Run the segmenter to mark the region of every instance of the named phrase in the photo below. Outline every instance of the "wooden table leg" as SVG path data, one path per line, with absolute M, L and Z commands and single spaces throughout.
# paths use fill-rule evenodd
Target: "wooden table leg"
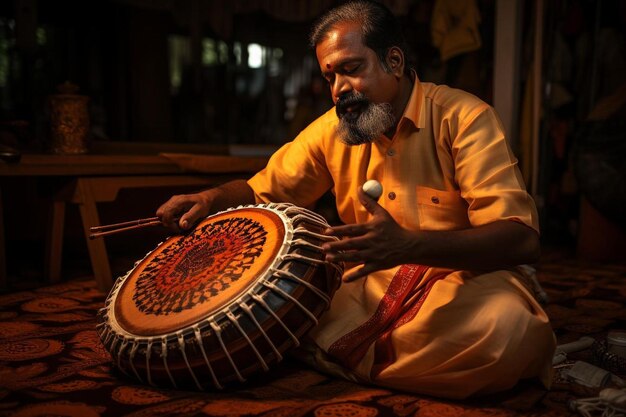
M 160 187 L 167 186 L 189 186 L 194 185 L 207 187 L 211 182 L 224 182 L 213 177 L 210 181 L 203 177 L 187 176 L 180 176 L 137 176 L 115 177 L 92 177 L 78 178 L 70 201 L 79 205 L 84 232 L 95 278 L 100 289 L 107 292 L 113 285 L 112 275 L 104 239 L 89 239 L 89 228 L 100 225 L 96 202 L 111 202 L 116 200 L 119 191 L 124 188 Z
M 111 288 L 113 283 L 111 270 L 107 254 L 105 243 L 103 239 L 89 239 L 89 231 L 90 227 L 100 225 L 96 204 L 91 186 L 90 178 L 80 178 L 77 180 L 76 195 L 79 205 L 84 232 L 93 271 L 96 282 L 100 290 L 107 292 Z

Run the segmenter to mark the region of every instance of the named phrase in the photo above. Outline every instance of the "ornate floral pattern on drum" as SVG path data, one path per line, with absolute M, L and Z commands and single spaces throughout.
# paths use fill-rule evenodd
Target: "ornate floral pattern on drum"
M 118 301 L 115 307 L 120 324 L 132 334 L 149 335 L 168 333 L 189 325 L 199 317 L 208 315 L 226 304 L 252 284 L 255 277 L 266 270 L 284 242 L 285 228 L 280 217 L 271 212 L 251 208 L 222 213 L 208 218 L 202 222 L 189 234 L 170 238 L 145 258 L 133 271 L 120 289 L 120 300 L 132 299 L 133 303 Z
M 187 238 L 181 239 L 158 254 L 150 261 L 137 280 L 133 301 L 139 310 L 145 314 L 164 315 L 180 312 L 209 301 L 231 287 L 242 277 L 244 272 L 254 266 L 254 262 L 262 253 L 266 239 L 267 232 L 261 224 L 251 219 L 232 218 L 204 225 Z

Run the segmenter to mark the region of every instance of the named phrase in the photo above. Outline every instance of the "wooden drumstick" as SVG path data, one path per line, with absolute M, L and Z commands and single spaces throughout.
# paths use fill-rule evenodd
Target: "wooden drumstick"
M 130 221 L 99 226 L 90 227 L 90 232 L 89 239 L 93 239 L 110 235 L 131 230 L 154 226 L 163 225 L 162 221 L 157 217 L 139 219 Z M 175 218 L 173 221 L 178 222 L 180 218 Z
M 110 235 L 115 234 L 126 231 L 153 226 L 162 225 L 161 221 L 151 222 L 138 224 L 131 226 L 118 228 L 100 232 L 92 233 L 89 236 L 90 239 L 93 239 Z
M 89 234 L 89 239 L 93 239 L 131 230 L 153 226 L 162 225 L 162 221 L 158 220 L 146 221 L 141 222 L 139 221 L 135 221 L 120 223 L 117 228 L 114 228 L 115 225 L 109 225 L 90 228 L 90 232 L 93 232 L 97 230 L 102 230 L 97 232 Z M 121 226 L 125 224 L 129 226 Z
M 139 219 L 125 222 L 99 226 L 90 227 L 90 232 L 99 232 L 114 229 L 123 228 L 129 226 L 133 226 L 142 224 L 147 223 L 151 223 L 157 221 L 161 222 L 158 217 L 151 217 L 149 218 Z

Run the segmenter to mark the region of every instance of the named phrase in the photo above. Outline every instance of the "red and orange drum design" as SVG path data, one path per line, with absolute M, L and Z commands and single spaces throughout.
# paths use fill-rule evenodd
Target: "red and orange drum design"
M 299 340 L 316 324 L 319 317 L 328 307 L 340 280 L 343 270 L 341 265 L 326 262 L 321 247 L 322 243 L 337 239 L 321 234 L 328 225 L 324 218 L 308 210 L 289 204 L 269 204 L 234 208 L 207 217 L 189 234 L 169 238 L 137 263 L 133 269 L 117 280 L 99 314 L 98 332 L 102 341 L 121 371 L 145 383 L 158 386 L 189 387 L 200 389 L 219 388 L 240 382 L 280 361 L 288 349 L 299 344 Z

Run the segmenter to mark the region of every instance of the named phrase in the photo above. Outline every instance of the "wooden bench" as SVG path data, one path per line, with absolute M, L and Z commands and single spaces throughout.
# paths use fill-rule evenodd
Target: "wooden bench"
M 98 213 L 98 203 L 115 202 L 121 189 L 182 186 L 210 187 L 236 178 L 247 178 L 265 166 L 268 157 L 262 156 L 245 156 L 235 157 L 220 155 L 170 154 L 166 155 L 84 155 L 70 156 L 48 155 L 24 155 L 19 164 L 0 164 L 0 177 L 58 177 L 63 179 L 52 193 L 50 215 L 47 225 L 44 266 L 44 276 L 53 283 L 61 279 L 61 264 L 65 222 L 66 204 L 77 204 L 94 276 L 100 289 L 106 291 L 111 288 L 113 280 L 104 239 L 89 239 L 89 228 L 100 225 L 100 217 Z M 7 276 L 5 247 L 6 241 L 2 203 L 2 197 L 9 198 L 0 190 L 0 289 L 7 289 L 10 283 Z

